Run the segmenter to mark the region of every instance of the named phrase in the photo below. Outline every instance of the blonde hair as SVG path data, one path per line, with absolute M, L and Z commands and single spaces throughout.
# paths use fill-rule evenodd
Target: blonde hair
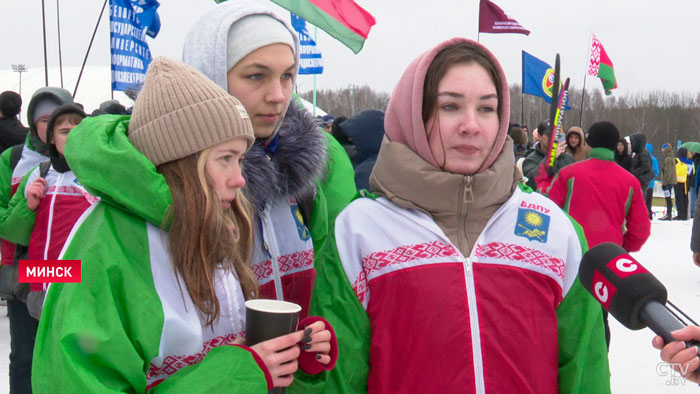
M 239 189 L 230 209 L 224 210 L 210 178 L 206 172 L 206 163 L 211 147 L 200 153 L 160 165 L 156 168 L 164 176 L 173 196 L 173 204 L 166 215 L 165 223 L 172 223 L 169 232 L 170 249 L 173 265 L 184 281 L 190 296 L 197 307 L 207 318 L 206 324 L 210 325 L 219 318 L 220 306 L 214 287 L 215 273 L 218 268 L 234 271 L 239 281 L 246 299 L 258 297 L 258 285 L 249 263 L 252 251 L 253 233 L 250 205 Z

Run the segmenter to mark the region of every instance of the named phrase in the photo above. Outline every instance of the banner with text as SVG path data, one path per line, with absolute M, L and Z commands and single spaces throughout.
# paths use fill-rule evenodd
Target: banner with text
M 306 21 L 300 17 L 293 13 L 290 13 L 292 25 L 294 29 L 298 34 L 300 42 L 300 57 L 299 74 L 323 74 L 323 68 L 322 55 L 315 42 L 310 36 L 306 26 Z
M 146 40 L 146 36 L 155 37 L 160 29 L 160 21 L 157 14 L 158 0 L 110 0 L 110 39 L 111 61 L 112 91 L 123 91 L 132 86 L 142 84 L 145 79 L 147 68 L 152 59 L 151 53 Z

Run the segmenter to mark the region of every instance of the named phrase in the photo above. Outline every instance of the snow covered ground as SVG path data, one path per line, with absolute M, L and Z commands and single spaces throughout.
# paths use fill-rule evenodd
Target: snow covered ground
M 651 347 L 652 332 L 648 330 L 634 331 L 628 330 L 611 317 L 610 321 L 612 338 L 609 356 L 611 368 L 612 393 L 648 394 L 667 393 L 675 394 L 700 393 L 700 387 L 692 382 L 684 382 L 677 374 L 672 374 L 669 368 L 660 361 L 658 351 Z M 663 222 L 655 220 L 652 225 L 651 237 L 642 250 L 632 255 L 660 280 L 668 289 L 669 299 L 695 320 L 700 322 L 700 268 L 693 266 L 689 245 L 692 221 L 678 222 Z M 0 307 L 0 356 L 7 360 L 9 353 L 9 330 L 5 307 Z M 0 362 L 0 377 L 8 377 L 8 362 Z M 0 393 L 9 392 L 8 378 L 0 379 Z
M 651 236 L 641 251 L 631 254 L 666 286 L 671 301 L 693 319 L 700 324 L 700 269 L 693 264 L 689 247 L 689 243 L 692 226 L 692 221 L 663 222 L 655 220 L 652 224 Z M 611 344 L 609 356 L 611 368 L 611 382 L 613 393 L 655 394 L 660 393 L 700 393 L 700 386 L 691 382 L 684 382 L 676 375 L 672 375 L 668 367 L 660 362 L 659 351 L 651 347 L 651 340 L 654 335 L 650 330 L 630 331 L 611 317 Z

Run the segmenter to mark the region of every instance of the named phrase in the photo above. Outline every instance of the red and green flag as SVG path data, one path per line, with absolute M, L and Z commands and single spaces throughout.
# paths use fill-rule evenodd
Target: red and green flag
M 606 52 L 602 44 L 594 34 L 593 37 L 592 46 L 591 50 L 588 70 L 588 74 L 600 78 L 606 95 L 610 95 L 613 89 L 618 87 L 615 76 L 613 64 Z
M 351 49 L 354 53 L 358 53 L 362 48 L 371 28 L 376 22 L 374 17 L 352 0 L 272 0 L 273 2 L 297 15 L 308 22 L 325 31 Z

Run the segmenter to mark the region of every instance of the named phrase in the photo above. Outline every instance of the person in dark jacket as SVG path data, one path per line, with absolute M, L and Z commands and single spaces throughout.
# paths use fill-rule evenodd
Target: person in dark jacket
M 693 187 L 689 187 L 690 204 L 689 202 L 690 210 L 690 217 L 694 219 L 697 198 L 698 194 L 698 189 L 700 186 L 700 173 L 698 170 L 700 167 L 700 154 L 693 152 L 692 157 L 694 172 L 692 182 Z
M 351 158 L 355 171 L 355 182 L 358 190 L 366 189 L 369 190 L 369 178 L 377 158 L 382 140 L 384 136 L 384 111 L 370 109 L 360 112 L 342 123 L 341 127 L 343 131 L 355 145 L 355 155 Z
M 342 145 L 351 161 L 356 153 L 356 147 L 352 141 L 342 129 L 340 125 L 348 119 L 346 116 L 340 116 L 336 117 L 331 126 L 331 135 Z
M 21 123 L 17 117 L 21 110 L 22 100 L 20 95 L 12 91 L 5 91 L 0 94 L 0 152 L 15 145 L 23 143 L 29 130 Z
M 649 151 L 652 163 L 652 168 L 654 172 L 655 176 L 650 183 L 645 196 L 645 201 L 647 206 L 649 218 L 651 221 L 653 218 L 652 206 L 653 200 L 653 194 L 656 182 L 659 182 L 656 179 L 660 173 L 660 169 L 659 164 L 657 158 L 653 154 L 653 146 L 651 143 L 647 143 L 646 146 L 647 150 Z
M 693 217 L 693 224 L 691 236 L 691 250 L 693 253 L 693 261 L 696 266 L 700 267 L 700 220 L 697 215 Z M 700 198 L 696 199 L 695 210 L 700 209 Z
M 629 154 L 629 145 L 625 139 L 620 139 L 617 143 L 615 153 L 615 162 L 623 168 L 628 171 L 630 171 L 631 163 L 631 157 Z
M 646 136 L 642 133 L 636 133 L 630 136 L 632 156 L 630 171 L 640 182 L 643 194 L 646 194 L 650 182 L 655 176 L 652 166 L 651 155 L 646 149 Z
M 675 159 L 673 149 L 667 142 L 662 146 L 663 158 L 664 158 L 662 168 L 661 166 L 662 186 L 666 203 L 666 214 L 659 220 L 672 220 L 672 214 L 673 204 L 671 196 L 672 191 L 677 182 L 676 176 Z
M 693 166 L 693 161 L 688 158 L 688 152 L 686 148 L 682 147 L 678 150 L 676 157 L 676 176 L 677 182 L 674 188 L 675 198 L 676 203 L 677 215 L 673 220 L 688 220 L 688 193 L 689 191 L 688 182 L 691 177 Z
M 534 190 L 538 190 L 539 186 L 536 179 L 540 173 L 540 171 L 544 162 L 549 143 L 549 138 L 551 127 L 549 120 L 545 120 L 537 127 L 537 141 L 532 150 L 525 158 L 522 165 L 522 171 L 524 176 L 528 178 L 526 184 Z M 550 175 L 549 179 L 562 168 L 575 162 L 572 155 L 566 153 L 566 143 L 560 143 L 557 149 L 555 162 L 552 168 L 553 174 L 545 174 Z M 544 187 L 545 188 L 549 186 L 548 182 Z

